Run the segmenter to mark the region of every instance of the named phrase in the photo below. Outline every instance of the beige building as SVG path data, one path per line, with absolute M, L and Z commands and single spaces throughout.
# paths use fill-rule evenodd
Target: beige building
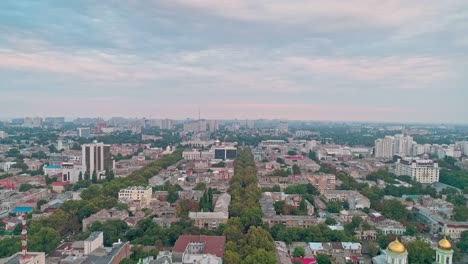
M 139 203 L 141 207 L 146 207 L 150 204 L 152 196 L 152 188 L 149 186 L 134 186 L 119 190 L 118 196 L 119 202 L 127 203 L 131 202 L 135 202 Z
M 121 210 L 113 209 L 103 209 L 97 213 L 83 219 L 82 224 L 83 232 L 86 232 L 87 228 L 93 224 L 91 223 L 98 222 L 105 222 L 109 220 L 126 220 L 128 217 L 128 212 L 125 210 L 119 211 Z
M 312 185 L 322 194 L 327 190 L 335 190 L 336 180 L 336 176 L 332 174 L 324 174 L 320 173 L 322 174 L 316 174 L 307 176 L 308 182 Z
M 84 241 L 83 246 L 84 244 L 84 255 L 88 255 L 95 250 L 101 247 L 103 247 L 103 232 L 97 231 L 92 233 L 91 233 L 89 237 L 85 240 Z
M 324 192 L 323 196 L 329 201 L 335 201 L 342 202 L 347 201 L 351 210 L 357 209 L 370 208 L 370 201 L 368 198 L 356 191 L 350 190 L 329 190 Z
M 231 196 L 226 193 L 222 193 L 218 198 L 214 207 L 213 212 L 189 212 L 189 218 L 194 220 L 194 225 L 199 228 L 216 229 L 221 224 L 226 224 L 229 217 L 228 207 L 231 201 Z
M 410 158 L 406 158 L 404 159 L 398 159 L 395 168 L 395 174 L 399 176 L 410 176 L 415 181 L 422 183 L 433 183 L 439 181 L 439 167 L 437 161 L 430 160 L 426 160 Z
M 263 222 L 267 224 L 270 227 L 277 224 L 282 224 L 286 226 L 287 227 L 296 227 L 307 228 L 320 223 L 323 222 L 314 216 L 310 216 L 290 215 L 272 215 L 270 216 L 266 216 L 262 218 Z

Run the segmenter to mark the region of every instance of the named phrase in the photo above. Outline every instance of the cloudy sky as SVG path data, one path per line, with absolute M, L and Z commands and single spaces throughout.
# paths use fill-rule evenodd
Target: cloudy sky
M 321 1 L 299 0 L 181 0 L 71 1 L 1 0 L 0 8 L 0 118 L 19 116 L 93 116 L 108 117 L 115 116 L 187 118 L 196 116 L 199 108 L 205 118 L 277 118 L 315 120 L 338 120 L 468 122 L 468 0 L 418 1 L 331 0 Z

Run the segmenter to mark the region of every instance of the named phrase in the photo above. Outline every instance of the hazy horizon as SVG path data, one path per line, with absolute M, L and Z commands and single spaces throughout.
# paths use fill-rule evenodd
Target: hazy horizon
M 113 116 L 180 119 L 197 118 L 199 107 L 205 119 L 282 119 L 295 120 L 464 124 L 468 123 L 466 102 L 468 98 L 468 30 L 466 26 L 468 1 L 346 1 L 252 1 L 242 0 L 229 2 L 212 0 L 133 1 L 116 4 L 109 1 L 7 1 L 0 1 L 0 75 L 0 119 L 27 116 L 89 116 L 109 118 Z

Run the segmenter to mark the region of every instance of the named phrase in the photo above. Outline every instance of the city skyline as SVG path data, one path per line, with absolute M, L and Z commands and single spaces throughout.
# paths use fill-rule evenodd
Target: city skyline
M 208 0 L 130 2 L 117 5 L 108 2 L 78 1 L 71 3 L 44 1 L 1 1 L 0 7 L 0 54 L 0 119 L 27 116 L 62 116 L 71 117 L 88 116 L 109 118 L 113 116 L 180 119 L 197 118 L 199 107 L 205 119 L 264 119 L 402 122 L 467 123 L 468 110 L 465 106 L 468 80 L 468 30 L 464 25 L 468 18 L 466 1 L 399 2 L 357 1 L 295 2 L 242 0 L 231 2 Z

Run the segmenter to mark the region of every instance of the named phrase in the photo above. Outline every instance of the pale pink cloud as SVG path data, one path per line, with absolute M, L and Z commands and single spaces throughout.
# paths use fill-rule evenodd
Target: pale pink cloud
M 333 76 L 346 79 L 362 81 L 384 81 L 393 82 L 397 81 L 404 85 L 407 84 L 409 87 L 426 89 L 428 85 L 436 81 L 447 79 L 454 76 L 454 69 L 460 62 L 455 58 L 443 58 L 427 56 L 393 56 L 391 57 L 379 57 L 375 58 L 369 57 L 358 58 L 348 57 L 289 57 L 285 59 L 286 63 L 299 70 L 303 70 L 315 74 Z
M 337 0 L 314 1 L 304 0 L 289 1 L 277 0 L 238 0 L 234 1 L 224 0 L 173 0 L 170 4 L 176 3 L 180 5 L 210 12 L 216 15 L 239 20 L 285 24 L 303 24 L 318 31 L 330 31 L 369 28 L 381 28 L 398 29 L 401 34 L 413 34 L 440 30 L 443 25 L 440 18 L 451 12 L 467 6 L 466 1 L 457 0 L 441 1 L 411 1 L 391 0 L 387 1 L 371 0 L 349 0 L 345 1 Z

